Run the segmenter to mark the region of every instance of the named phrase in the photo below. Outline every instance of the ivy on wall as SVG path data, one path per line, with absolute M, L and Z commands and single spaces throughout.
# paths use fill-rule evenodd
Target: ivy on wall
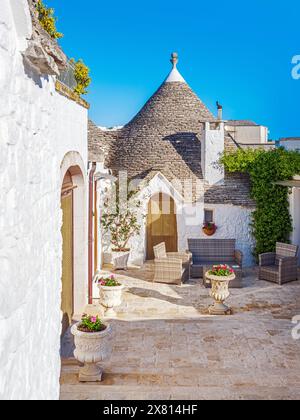
M 73 58 L 71 61 L 73 63 L 74 67 L 74 77 L 77 84 L 74 90 L 74 92 L 78 94 L 79 95 L 84 95 L 88 93 L 87 88 L 90 85 L 91 81 L 90 74 L 90 70 L 81 59 L 76 62 Z
M 62 38 L 63 34 L 57 31 L 56 25 L 57 19 L 54 15 L 54 9 L 52 8 L 48 8 L 43 2 L 43 0 L 39 0 L 36 6 L 38 14 L 38 18 L 41 25 L 49 34 L 51 38 L 55 39 Z
M 259 149 L 240 149 L 235 152 L 226 152 L 221 159 L 221 162 L 225 167 L 228 172 L 234 172 L 249 173 L 251 182 L 251 196 L 256 202 L 256 209 L 253 213 L 252 228 L 253 234 L 256 240 L 256 246 L 254 252 L 256 259 L 260 253 L 275 251 L 276 242 L 289 242 L 290 233 L 292 232 L 292 222 L 289 210 L 289 202 L 288 197 L 289 191 L 288 187 L 277 185 L 275 181 L 282 181 L 292 179 L 295 175 L 300 174 L 300 153 L 293 151 L 287 151 L 282 148 L 278 148 L 270 151 Z

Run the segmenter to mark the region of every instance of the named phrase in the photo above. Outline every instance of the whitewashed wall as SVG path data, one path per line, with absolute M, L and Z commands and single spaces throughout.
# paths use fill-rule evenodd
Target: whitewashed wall
M 40 78 L 29 72 L 25 73 L 20 50 L 26 49 L 26 39 L 31 35 L 31 22 L 26 1 L 1 0 L 0 17 L 0 240 L 0 399 L 57 399 L 59 394 L 61 311 L 61 225 L 60 194 L 62 174 L 61 164 L 65 155 L 72 150 L 82 163 L 82 172 L 86 173 L 87 151 L 87 113 L 85 109 L 56 93 L 52 78 Z
M 285 148 L 286 150 L 291 151 L 300 151 L 300 140 L 292 139 L 290 140 L 281 140 L 279 144 L 280 146 Z
M 214 239 L 233 238 L 237 239 L 237 249 L 241 250 L 244 254 L 244 266 L 250 266 L 254 264 L 252 253 L 254 242 L 251 232 L 250 224 L 252 211 L 246 208 L 237 206 L 220 204 L 216 205 L 206 204 L 205 206 L 203 201 L 199 200 L 197 204 L 183 204 L 182 198 L 165 178 L 158 173 L 150 182 L 148 186 L 141 192 L 141 198 L 143 203 L 143 207 L 140 212 L 139 221 L 142 227 L 140 234 L 132 239 L 130 243 L 131 253 L 130 264 L 142 265 L 146 257 L 147 242 L 146 231 L 146 218 L 142 216 L 147 214 L 149 199 L 156 193 L 161 192 L 170 195 L 175 201 L 177 212 L 178 244 L 179 251 L 185 251 L 188 247 L 188 238 L 208 238 L 202 231 L 204 216 L 204 208 L 214 210 L 215 222 L 218 228 L 216 233 L 213 237 Z M 105 238 L 104 243 L 104 250 L 106 257 L 105 262 L 110 262 L 110 253 L 109 238 Z

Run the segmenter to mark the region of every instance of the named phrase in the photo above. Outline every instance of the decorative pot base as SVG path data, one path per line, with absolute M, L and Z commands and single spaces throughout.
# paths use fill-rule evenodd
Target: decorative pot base
M 85 364 L 84 367 L 80 368 L 79 375 L 79 382 L 100 382 L 102 381 L 103 371 L 98 365 L 94 363 L 95 364 Z
M 104 310 L 104 315 L 106 318 L 110 318 L 118 316 L 117 315 L 117 314 L 114 309 L 115 308 L 105 308 L 104 306 L 105 312 Z
M 231 308 L 227 306 L 222 303 L 217 303 L 217 302 L 215 303 L 209 307 L 209 314 L 212 315 L 231 315 L 232 313 L 232 312 Z

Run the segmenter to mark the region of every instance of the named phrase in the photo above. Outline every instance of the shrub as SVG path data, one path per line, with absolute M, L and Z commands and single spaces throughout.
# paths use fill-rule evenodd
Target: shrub
M 288 191 L 288 187 L 281 186 L 276 184 L 277 181 L 282 181 L 291 179 L 296 175 L 300 173 L 300 154 L 295 151 L 287 151 L 282 148 L 272 150 L 254 149 L 241 149 L 232 153 L 225 153 L 221 160 L 228 172 L 240 172 L 249 174 L 251 182 L 251 196 L 256 202 L 256 209 L 253 213 L 252 218 L 252 231 L 256 240 L 256 244 L 254 254 L 257 259 L 260 253 L 275 251 L 277 241 L 289 243 L 289 237 L 292 230 L 292 222 L 289 209 Z
M 109 196 L 104 204 L 104 210 L 101 222 L 105 233 L 110 233 L 111 243 L 115 251 L 127 251 L 128 241 L 134 236 L 140 234 L 141 226 L 138 220 L 138 211 L 141 207 L 141 202 L 136 198 L 141 189 L 137 188 L 131 190 L 127 190 L 127 203 L 120 203 L 120 184 L 116 183 L 116 202 L 112 209 L 109 205 L 109 201 L 110 197 Z
M 52 8 L 48 8 L 43 2 L 43 0 L 39 0 L 37 4 L 38 18 L 41 25 L 49 34 L 53 39 L 63 38 L 63 34 L 57 31 L 56 25 L 57 19 L 54 15 L 54 9 Z
M 74 92 L 78 94 L 79 95 L 84 95 L 88 93 L 87 88 L 90 85 L 91 81 L 90 74 L 90 70 L 84 63 L 81 59 L 76 62 L 73 58 L 71 61 L 74 65 L 74 77 L 77 84 L 75 88 L 74 87 Z

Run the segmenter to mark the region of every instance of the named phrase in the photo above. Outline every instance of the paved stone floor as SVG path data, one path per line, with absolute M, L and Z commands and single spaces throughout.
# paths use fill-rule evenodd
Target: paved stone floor
M 211 302 L 209 291 L 202 286 L 200 281 L 192 281 L 182 287 L 158 284 L 153 284 L 151 266 L 149 265 L 141 270 L 132 269 L 117 276 L 127 287 L 123 304 L 119 309 L 117 318 L 110 321 L 114 329 L 113 353 L 111 359 L 103 364 L 105 371 L 104 381 L 100 384 L 80 384 L 77 379 L 78 363 L 72 358 L 63 359 L 61 381 L 61 399 L 106 399 L 110 400 L 123 399 L 300 399 L 300 341 L 293 340 L 291 333 L 294 326 L 291 321 L 294 315 L 300 315 L 300 281 L 288 284 L 282 287 L 265 282 L 257 281 L 255 271 L 249 270 L 246 274 L 244 288 L 232 290 L 228 303 L 233 307 L 233 315 L 224 317 L 212 317 L 208 315 L 207 309 Z M 65 340 L 65 355 L 72 356 L 72 341 Z M 100 313 L 96 302 L 86 309 L 91 313 Z

